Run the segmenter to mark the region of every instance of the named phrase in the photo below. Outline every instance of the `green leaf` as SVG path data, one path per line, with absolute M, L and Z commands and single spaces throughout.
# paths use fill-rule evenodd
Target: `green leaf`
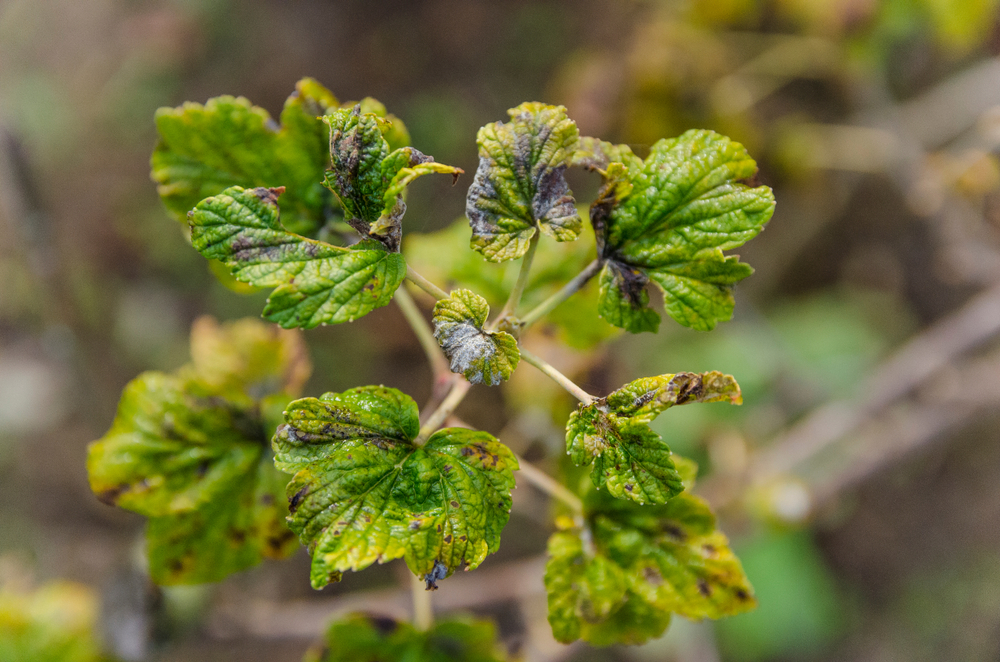
M 731 376 L 715 372 L 670 374 L 636 380 L 589 405 L 582 405 L 569 416 L 566 439 L 567 449 L 573 462 L 579 466 L 593 464 L 591 478 L 598 488 L 606 487 L 611 496 L 630 499 L 640 503 L 663 504 L 683 490 L 683 482 L 672 460 L 670 449 L 660 436 L 649 427 L 650 422 L 669 407 L 694 402 L 742 402 L 738 385 Z
M 436 431 L 421 448 L 412 443 L 419 430 L 418 410 L 411 398 L 394 389 L 383 387 L 359 387 L 342 393 L 298 400 L 287 406 L 286 425 L 280 428 L 273 441 L 277 468 L 295 474 L 287 489 L 291 526 L 312 554 L 311 582 L 316 589 L 339 580 L 342 572 L 402 557 L 412 572 L 427 579 L 429 587 L 463 565 L 473 569 L 499 547 L 500 533 L 509 517 L 516 461 L 509 449 L 485 432 L 453 428 Z
M 285 526 L 284 479 L 272 464 L 268 443 L 274 428 L 272 410 L 287 403 L 308 376 L 309 368 L 300 339 L 294 333 L 278 330 L 253 319 L 220 325 L 205 317 L 195 324 L 192 334 L 193 364 L 181 368 L 175 376 L 149 371 L 130 382 L 123 393 L 114 423 L 106 436 L 90 445 L 87 465 L 91 487 L 100 500 L 151 517 L 146 539 L 153 580 L 163 584 L 212 582 L 259 563 L 261 559 L 286 557 L 296 546 L 293 533 Z
M 567 117 L 565 107 L 529 102 L 509 110 L 511 121 L 506 123 L 495 122 L 482 127 L 477 135 L 480 163 L 467 198 L 467 213 L 473 233 L 471 246 L 490 261 L 499 262 L 521 257 L 526 251 L 529 241 L 538 229 L 560 241 L 572 241 L 578 237 L 582 224 L 563 173 L 577 150 L 579 133 L 575 123 Z
M 410 147 L 403 147 L 390 152 L 390 146 L 383 134 L 383 128 L 390 122 L 374 113 L 362 113 L 362 105 L 358 104 L 351 109 L 341 109 L 322 118 L 330 127 L 330 146 L 333 168 L 326 173 L 325 185 L 334 192 L 346 212 L 346 221 L 365 237 L 370 237 L 382 242 L 390 252 L 398 252 L 401 238 L 401 220 L 406 208 L 402 197 L 406 186 L 420 176 L 436 172 L 452 174 L 457 177 L 463 170 L 434 162 L 432 158 Z
M 22 592 L 0 586 L 0 660 L 15 662 L 100 662 L 105 659 L 100 653 L 100 647 L 95 632 L 99 607 L 97 597 L 87 586 L 66 582 L 53 582 L 31 592 Z
M 166 206 L 179 219 L 185 219 L 188 211 L 204 198 L 215 195 L 232 186 L 248 188 L 285 186 L 287 193 L 283 204 L 286 224 L 296 232 L 309 234 L 325 223 L 326 211 L 334 200 L 322 184 L 323 174 L 330 161 L 328 129 L 319 118 L 338 106 L 333 94 L 308 77 L 300 81 L 284 106 L 277 128 L 267 112 L 241 97 L 223 96 L 211 99 L 204 105 L 189 102 L 177 108 L 162 108 L 157 111 L 156 123 L 160 138 L 151 158 L 152 177 Z
M 515 338 L 504 331 L 485 331 L 483 327 L 489 315 L 489 306 L 485 299 L 470 291 L 462 289 L 452 291 L 449 297 L 436 303 L 433 311 L 434 335 L 450 362 L 451 372 L 464 374 L 467 380 L 474 384 L 483 383 L 494 386 L 508 380 L 521 359 Z
M 556 532 L 550 539 L 545 579 L 549 608 L 549 619 L 555 638 L 565 643 L 581 638 L 595 645 L 638 644 L 663 634 L 673 613 L 692 619 L 717 618 L 747 611 L 756 605 L 753 592 L 724 535 L 715 529 L 715 519 L 705 502 L 685 492 L 663 505 L 649 507 L 612 499 L 592 491 L 585 501 L 587 526 Z
M 193 246 L 207 258 L 222 260 L 238 280 L 262 287 L 275 287 L 264 310 L 264 317 L 286 328 L 297 327 L 312 328 L 318 325 L 352 321 L 390 302 L 393 294 L 405 277 L 406 265 L 400 254 L 387 252 L 378 242 L 366 241 L 349 248 L 338 247 L 286 231 L 279 222 L 277 200 L 284 190 L 261 188 L 249 190 L 234 186 L 221 194 L 202 200 L 190 215 Z
M 502 662 L 508 659 L 497 641 L 495 628 L 490 622 L 465 618 L 453 618 L 436 622 L 429 631 L 420 631 L 407 623 L 360 613 L 347 616 L 331 624 L 327 631 L 323 646 L 309 651 L 303 662 Z
M 594 167 L 607 163 L 605 186 L 591 209 L 591 220 L 597 234 L 600 257 L 606 262 L 601 274 L 601 314 L 609 322 L 632 332 L 656 331 L 659 315 L 649 308 L 645 287 L 651 279 L 662 290 L 665 310 L 679 323 L 700 330 L 711 330 L 717 322 L 731 318 L 733 307 L 732 286 L 753 272 L 736 257 L 725 257 L 721 251 L 738 247 L 759 233 L 774 211 L 774 197 L 767 186 L 752 188 L 741 182 L 754 176 L 758 168 L 743 146 L 713 132 L 691 130 L 674 139 L 657 141 L 644 162 L 619 147 L 589 142 L 577 162 Z M 620 162 L 607 162 L 612 158 L 621 158 Z

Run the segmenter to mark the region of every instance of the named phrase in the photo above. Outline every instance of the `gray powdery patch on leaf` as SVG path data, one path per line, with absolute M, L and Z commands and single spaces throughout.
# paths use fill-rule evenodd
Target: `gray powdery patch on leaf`
M 468 290 L 455 290 L 448 298 L 440 301 L 435 305 L 433 318 L 435 338 L 449 360 L 451 372 L 463 374 L 470 383 L 477 384 L 497 385 L 508 379 L 521 359 L 515 338 L 504 331 L 487 331 L 482 328 L 489 316 L 489 306 L 485 299 Z

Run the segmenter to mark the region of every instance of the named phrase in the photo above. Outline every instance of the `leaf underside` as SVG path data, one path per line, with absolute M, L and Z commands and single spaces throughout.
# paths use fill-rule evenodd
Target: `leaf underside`
M 420 426 L 416 404 L 399 390 L 383 387 L 360 387 L 341 393 L 294 401 L 286 410 L 286 424 L 280 428 L 273 441 L 277 468 L 294 475 L 288 486 L 290 525 L 312 554 L 311 582 L 316 589 L 340 578 L 342 572 L 401 557 L 417 576 L 429 576 L 429 586 L 463 566 L 473 569 L 499 546 L 500 534 L 509 517 L 516 461 L 509 449 L 485 432 L 453 428 L 439 430 L 421 447 L 412 444 Z
M 515 338 L 504 331 L 485 331 L 483 327 L 489 315 L 489 306 L 485 299 L 469 290 L 454 290 L 447 299 L 440 300 L 435 304 L 433 316 L 434 335 L 449 361 L 451 372 L 463 374 L 467 380 L 473 384 L 483 383 L 494 386 L 509 379 L 521 359 Z

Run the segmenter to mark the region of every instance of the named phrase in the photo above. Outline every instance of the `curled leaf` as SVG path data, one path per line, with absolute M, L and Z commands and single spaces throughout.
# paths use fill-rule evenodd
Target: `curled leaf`
M 485 299 L 468 290 L 454 290 L 447 299 L 440 300 L 435 304 L 433 318 L 435 337 L 449 360 L 452 372 L 461 373 L 473 384 L 483 383 L 493 386 L 509 379 L 521 359 L 515 338 L 504 331 L 485 331 L 483 327 L 489 315 L 489 306 Z
M 563 173 L 576 152 L 579 134 L 576 124 L 567 117 L 565 107 L 529 102 L 509 110 L 511 121 L 506 123 L 495 122 L 482 127 L 477 135 L 480 163 L 467 197 L 467 213 L 473 232 L 471 246 L 490 261 L 499 262 L 518 258 L 526 252 L 530 239 L 539 229 L 559 241 L 573 241 L 579 235 L 582 223 Z
M 613 497 L 630 499 L 639 503 L 664 504 L 684 489 L 683 481 L 672 460 L 669 446 L 648 426 L 651 421 L 669 407 L 696 402 L 713 402 L 728 401 L 734 404 L 742 403 L 739 387 L 731 376 L 715 372 L 702 374 L 688 373 L 670 374 L 636 380 L 590 405 L 582 405 L 569 416 L 566 435 L 567 451 L 577 466 L 592 464 L 591 478 L 597 487 L 605 487 Z

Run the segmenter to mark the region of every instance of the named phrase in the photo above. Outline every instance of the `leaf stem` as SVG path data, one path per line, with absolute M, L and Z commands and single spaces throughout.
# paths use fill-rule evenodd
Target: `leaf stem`
M 551 365 L 522 347 L 519 347 L 521 358 L 541 371 L 586 405 L 592 404 L 596 399 Z
M 560 290 L 551 296 L 520 318 L 522 329 L 536 322 L 578 291 L 600 270 L 602 264 L 599 259 L 595 259 Z
M 412 443 L 419 448 L 424 445 L 429 437 L 437 430 L 462 401 L 472 385 L 467 379 L 459 378 L 453 385 L 450 391 L 441 404 L 431 415 L 421 427 L 417 437 Z
M 434 622 L 434 618 L 431 597 L 432 592 L 426 589 L 424 580 L 420 577 L 416 575 L 411 575 L 411 589 L 413 605 L 413 624 L 418 630 L 425 631 L 430 630 Z
M 490 330 L 495 329 L 504 318 L 514 313 L 520 301 L 526 287 L 533 260 L 540 238 L 540 231 L 536 231 L 529 241 L 529 246 L 522 259 L 517 280 L 504 306 L 488 326 Z
M 449 294 L 445 291 L 437 286 L 414 270 L 411 265 L 407 265 L 407 271 L 406 278 L 418 287 L 433 297 L 438 300 L 448 298 Z
M 402 285 L 396 291 L 394 298 L 401 311 L 414 332 L 431 366 L 435 382 L 443 376 L 451 375 L 448 361 L 435 338 L 431 327 L 418 308 L 411 295 L 406 290 Z
M 519 470 L 526 480 L 545 493 L 563 502 L 574 511 L 574 515 L 582 517 L 584 510 L 583 504 L 580 498 L 561 483 L 546 473 L 517 455 Z

